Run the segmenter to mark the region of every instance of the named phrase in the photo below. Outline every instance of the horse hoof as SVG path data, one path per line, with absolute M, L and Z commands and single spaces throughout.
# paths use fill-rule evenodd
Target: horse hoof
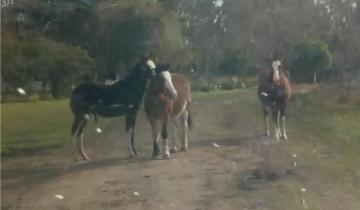
M 170 153 L 174 153 L 178 152 L 178 149 L 175 145 L 174 147 L 170 149 Z
M 183 152 L 188 150 L 188 147 L 186 146 L 182 146 L 181 148 L 181 152 L 182 150 Z
M 167 153 L 163 154 L 163 159 L 170 159 L 171 158 L 170 154 L 165 154 Z
M 129 154 L 129 158 L 135 158 L 139 156 L 136 154 Z
M 282 139 L 287 140 L 288 140 L 288 137 L 285 133 L 282 137 Z
M 83 157 L 82 159 L 85 161 L 90 160 L 90 158 L 88 157 Z

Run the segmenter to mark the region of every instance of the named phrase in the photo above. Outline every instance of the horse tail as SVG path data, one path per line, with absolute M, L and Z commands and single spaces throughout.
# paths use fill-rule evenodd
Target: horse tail
M 190 100 L 187 105 L 187 109 L 188 115 L 186 121 L 187 119 L 188 128 L 191 130 L 193 128 L 193 124 L 192 115 L 190 109 Z

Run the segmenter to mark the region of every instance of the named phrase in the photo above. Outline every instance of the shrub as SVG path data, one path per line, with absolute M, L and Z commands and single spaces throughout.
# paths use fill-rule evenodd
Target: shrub
M 295 79 L 303 81 L 308 81 L 312 78 L 315 83 L 316 81 L 316 74 L 329 69 L 332 63 L 332 56 L 328 48 L 327 44 L 321 41 L 317 40 L 306 40 L 299 43 L 295 48 L 291 58 L 291 64 L 292 74 Z

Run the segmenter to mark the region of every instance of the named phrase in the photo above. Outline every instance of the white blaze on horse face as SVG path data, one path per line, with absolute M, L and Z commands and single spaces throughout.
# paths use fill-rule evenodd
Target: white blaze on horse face
M 278 60 L 277 60 L 272 63 L 273 73 L 273 82 L 275 83 L 279 83 L 280 79 L 279 70 L 279 66 L 281 66 L 282 65 L 280 61 Z
M 165 82 L 164 83 L 165 88 L 171 95 L 171 97 L 176 98 L 177 96 L 177 92 L 173 84 L 170 72 L 168 71 L 164 71 L 162 72 L 161 73 L 162 77 L 163 77 Z
M 155 64 L 152 60 L 149 59 L 146 63 L 151 70 L 152 70 L 156 69 L 156 65 Z

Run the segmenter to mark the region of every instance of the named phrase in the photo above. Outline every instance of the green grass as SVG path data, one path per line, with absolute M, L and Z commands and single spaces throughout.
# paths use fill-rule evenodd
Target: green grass
M 353 166 L 360 166 L 360 131 L 359 127 L 360 117 L 360 107 L 353 103 L 339 104 L 332 98 L 328 97 L 324 97 L 324 93 L 320 91 L 306 95 L 296 97 L 289 111 L 293 118 L 291 123 L 292 127 L 292 132 L 297 142 L 296 147 L 302 149 L 306 163 L 309 168 L 309 171 L 321 173 L 324 178 L 328 177 L 332 179 L 342 178 L 344 176 L 351 176 L 360 172 L 358 168 Z M 323 158 L 314 158 L 314 156 L 321 157 Z
M 32 103 L 1 104 L 1 108 L 1 132 L 1 155 L 8 155 L 54 147 L 62 146 L 69 139 L 69 127 L 72 121 L 71 113 L 68 104 L 68 100 L 58 100 L 54 101 L 44 101 Z
M 68 141 L 72 119 L 68 104 L 68 100 L 57 100 L 53 101 L 43 101 L 31 103 L 1 104 L 1 111 L 2 118 L 1 131 L 1 154 L 6 155 L 14 154 L 28 151 L 39 150 L 51 147 L 59 147 Z M 337 104 L 329 99 L 323 98 L 319 95 L 306 95 L 296 96 L 289 106 L 289 115 L 291 126 L 289 128 L 298 138 L 313 144 L 327 145 L 330 148 L 335 148 L 343 154 L 350 156 L 354 155 L 354 161 L 358 160 L 357 152 L 360 146 L 360 131 L 358 128 L 358 122 L 360 122 L 360 109 L 358 106 L 346 104 Z M 237 97 L 242 97 L 242 105 L 248 106 L 252 109 L 258 109 L 258 103 L 253 93 L 254 89 L 238 89 L 227 91 L 199 92 L 192 93 L 195 100 L 217 100 Z M 262 119 L 256 119 L 260 124 Z M 251 98 L 247 93 L 251 92 Z M 298 132 L 299 129 L 306 132 Z M 296 127 L 296 131 L 291 129 Z
M 242 93 L 244 92 L 248 92 L 249 91 L 254 90 L 254 88 L 244 88 L 246 89 L 242 89 L 224 90 L 218 90 L 207 92 L 196 92 L 192 94 L 193 97 L 198 100 L 205 99 L 211 99 L 215 98 L 216 99 L 220 99 L 229 97 L 233 96 L 237 96 Z
M 50 148 L 62 147 L 69 140 L 70 132 L 70 126 L 72 122 L 72 115 L 69 106 L 68 100 L 56 100 L 52 101 L 40 101 L 32 103 L 16 103 L 2 104 L 1 107 L 1 155 L 13 155 L 42 150 Z M 241 90 L 235 89 L 237 90 L 225 91 L 201 92 L 193 93 L 193 96 L 196 100 L 225 98 L 231 96 L 236 95 L 248 89 Z

